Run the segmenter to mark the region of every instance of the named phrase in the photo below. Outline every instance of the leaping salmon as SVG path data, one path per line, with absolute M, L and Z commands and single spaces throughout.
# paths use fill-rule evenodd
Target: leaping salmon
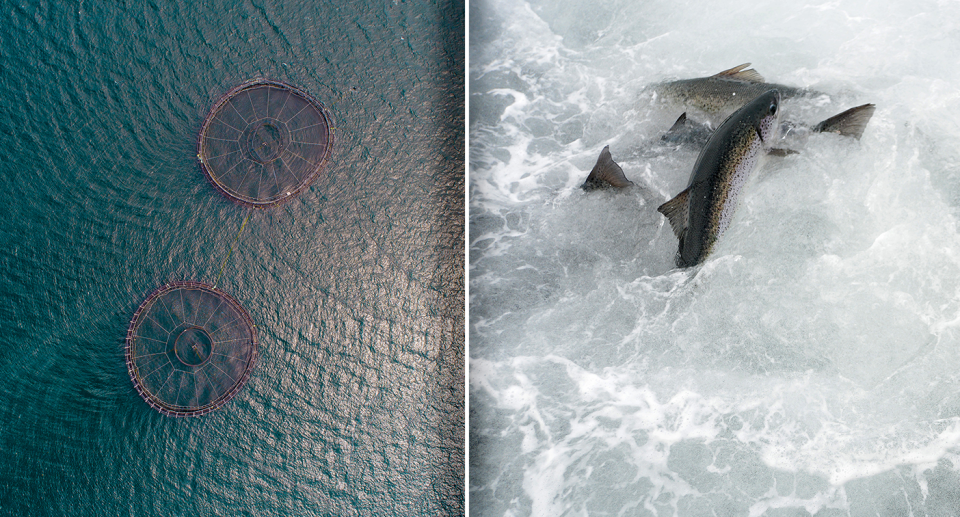
M 689 267 L 701 263 L 711 252 L 717 240 L 729 226 L 737 207 L 742 190 L 753 173 L 760 165 L 777 138 L 780 126 L 780 92 L 772 88 L 738 110 L 721 124 L 710 138 L 698 157 L 687 187 L 674 198 L 657 208 L 666 217 L 679 241 L 676 263 L 678 267 Z

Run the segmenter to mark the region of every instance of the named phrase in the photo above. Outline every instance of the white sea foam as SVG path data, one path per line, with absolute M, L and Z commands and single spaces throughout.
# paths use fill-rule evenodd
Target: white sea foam
M 846 0 L 798 7 L 775 2 L 516 2 L 493 0 L 471 4 L 471 325 L 470 330 L 471 458 L 471 505 L 486 515 L 697 515 L 832 514 L 922 515 L 960 512 L 960 309 L 960 68 L 953 64 L 960 48 L 960 3 L 927 2 L 922 5 Z M 673 269 L 676 239 L 654 208 L 684 187 L 697 153 L 653 144 L 680 112 L 651 101 L 646 85 L 666 79 L 708 75 L 748 60 L 771 82 L 814 88 L 829 95 L 784 105 L 784 116 L 813 123 L 860 103 L 873 102 L 878 108 L 860 142 L 833 135 L 812 135 L 800 154 L 770 160 L 744 195 L 739 211 L 707 262 L 695 270 Z M 578 188 L 605 144 L 630 178 L 649 191 L 583 193 Z

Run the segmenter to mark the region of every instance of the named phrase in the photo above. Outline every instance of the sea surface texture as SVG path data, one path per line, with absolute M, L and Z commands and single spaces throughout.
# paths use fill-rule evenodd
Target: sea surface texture
M 470 312 L 470 514 L 481 516 L 564 515 L 707 516 L 960 516 L 960 82 L 960 3 L 847 0 L 805 3 L 682 0 L 675 2 L 478 0 L 470 3 L 470 240 L 469 244 Z M 660 81 L 707 76 L 749 61 L 768 81 L 818 91 L 782 104 L 782 118 L 812 124 L 856 105 L 875 102 L 876 111 L 860 141 L 833 134 L 809 135 L 798 154 L 771 158 L 744 191 L 740 209 L 702 267 L 675 269 L 676 237 L 656 207 L 684 189 L 699 151 L 684 143 L 662 143 L 660 137 L 686 108 L 664 102 L 647 87 Z M 645 188 L 585 193 L 578 188 L 606 145 L 629 179 Z
M 207 2 L 5 2 L 0 13 L 0 207 L 0 369 L 0 515 L 441 515 L 463 513 L 464 215 L 464 8 L 462 3 L 401 2 L 219 1 Z M 135 309 L 156 287 L 178 280 L 204 281 L 234 296 L 252 316 L 260 340 L 259 357 L 249 382 L 229 404 L 202 418 L 162 416 L 137 395 L 124 363 L 124 338 Z M 225 198 L 205 179 L 197 160 L 197 132 L 214 103 L 234 86 L 259 77 L 291 83 L 323 103 L 331 115 L 335 145 L 326 169 L 300 196 L 272 209 L 252 210 Z

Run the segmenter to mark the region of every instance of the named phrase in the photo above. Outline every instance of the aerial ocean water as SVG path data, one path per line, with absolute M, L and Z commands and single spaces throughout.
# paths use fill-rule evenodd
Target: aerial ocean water
M 805 3 L 682 0 L 677 2 L 478 0 L 470 3 L 469 128 L 469 498 L 471 515 L 816 516 L 960 515 L 960 146 L 960 3 L 851 0 Z M 876 103 L 876 111 L 860 141 L 827 133 L 808 137 L 800 153 L 769 160 L 744 193 L 739 211 L 706 263 L 690 270 L 674 268 L 677 240 L 656 207 L 685 188 L 698 150 L 658 140 L 685 108 L 662 102 L 647 86 L 663 81 L 707 76 L 748 62 L 770 82 L 812 89 L 819 93 L 783 105 L 783 117 L 811 124 L 858 104 Z M 583 192 L 579 187 L 606 144 L 628 178 L 647 190 Z
M 464 512 L 464 5 L 456 2 L 293 2 L 6 2 L 0 12 L 0 186 L 0 369 L 0 515 L 444 515 Z M 249 311 L 259 335 L 259 358 L 248 383 L 229 404 L 201 418 L 172 418 L 158 413 L 136 394 L 124 362 L 124 337 L 137 306 L 158 286 L 183 279 L 215 283 Z M 206 180 L 197 162 L 197 135 L 205 116 L 220 97 L 241 82 L 260 77 L 291 83 L 323 103 L 331 115 L 335 146 L 325 170 L 299 197 L 272 209 L 252 210 L 226 199 Z

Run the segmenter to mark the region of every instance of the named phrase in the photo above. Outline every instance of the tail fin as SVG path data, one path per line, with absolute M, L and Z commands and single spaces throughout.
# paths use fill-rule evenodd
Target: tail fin
M 672 199 L 664 203 L 657 208 L 658 212 L 666 216 L 675 235 L 680 239 L 684 238 L 687 228 L 689 213 L 689 193 L 690 189 L 687 188 Z
M 875 111 L 875 104 L 865 104 L 860 106 L 849 109 L 839 114 L 822 121 L 812 129 L 816 132 L 829 132 L 838 133 L 844 136 L 850 136 L 859 139 Z
M 617 163 L 613 161 L 609 150 L 609 146 L 605 146 L 601 152 L 597 162 L 591 171 L 585 182 L 581 186 L 584 190 L 588 191 L 611 186 L 618 188 L 628 187 L 635 184 L 626 178 L 621 168 Z

